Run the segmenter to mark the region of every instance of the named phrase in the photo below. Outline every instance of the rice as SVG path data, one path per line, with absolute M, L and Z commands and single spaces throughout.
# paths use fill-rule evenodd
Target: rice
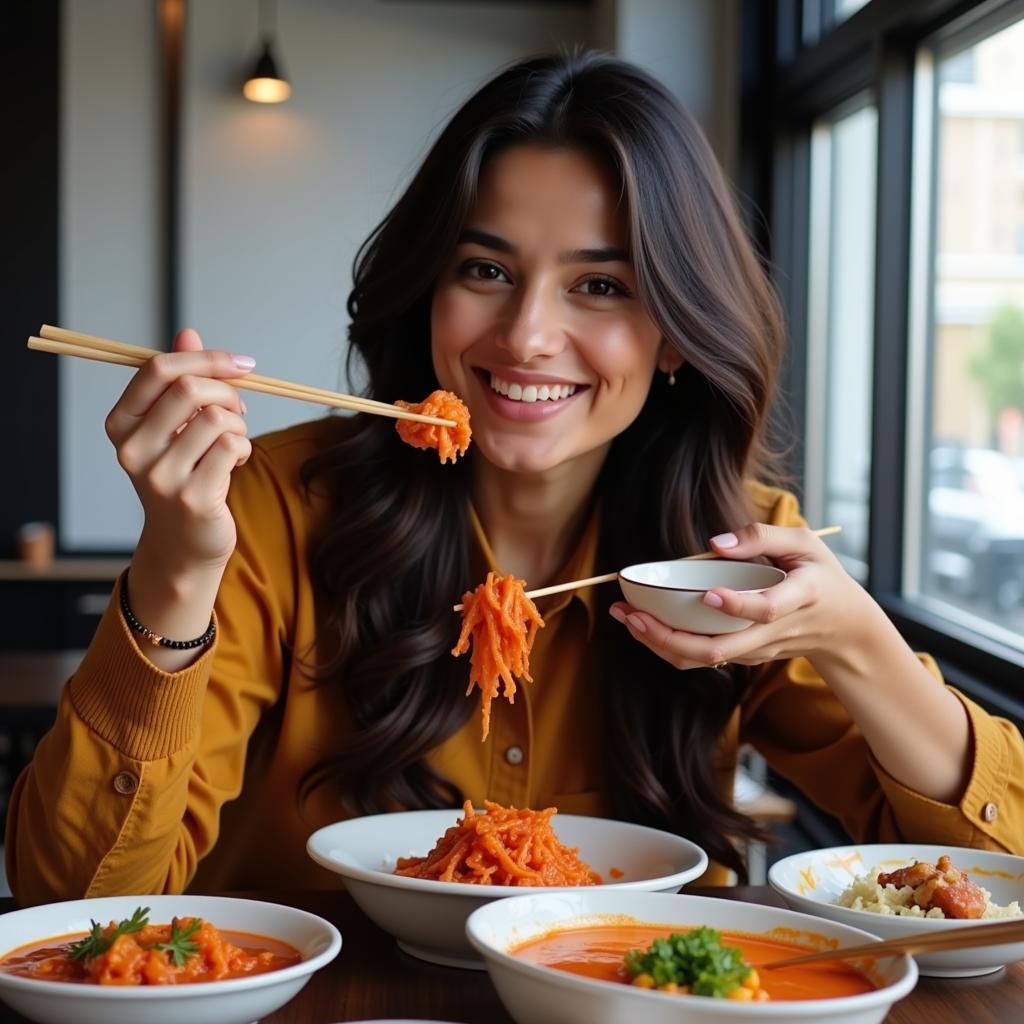
M 934 907 L 926 912 L 913 902 L 914 887 L 909 886 L 897 887 L 891 884 L 883 886 L 877 882 L 877 876 L 883 870 L 883 866 L 877 866 L 865 874 L 855 877 L 852 883 L 843 891 L 834 903 L 839 906 L 886 915 L 895 915 L 915 917 L 946 919 L 940 908 Z M 1017 900 L 1004 907 L 992 902 L 990 892 L 979 885 L 986 898 L 986 907 L 982 919 L 1004 919 L 1024 916 Z

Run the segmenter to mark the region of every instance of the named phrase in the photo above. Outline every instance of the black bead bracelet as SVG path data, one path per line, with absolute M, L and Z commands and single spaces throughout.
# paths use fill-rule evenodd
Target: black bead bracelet
M 121 581 L 120 604 L 123 615 L 130 628 L 155 646 L 176 649 L 194 649 L 205 645 L 212 641 L 216 633 L 215 617 L 211 616 L 209 625 L 203 634 L 195 639 L 182 641 L 170 639 L 157 634 L 143 625 L 135 616 L 130 607 L 128 601 L 127 578 Z

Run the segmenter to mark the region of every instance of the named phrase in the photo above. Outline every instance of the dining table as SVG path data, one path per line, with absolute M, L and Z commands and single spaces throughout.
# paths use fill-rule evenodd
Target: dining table
M 223 894 L 287 905 L 314 913 L 336 924 L 342 935 L 342 948 L 335 960 L 318 971 L 291 1001 L 262 1020 L 261 1024 L 328 1024 L 398 1018 L 466 1024 L 513 1024 L 485 971 L 462 970 L 434 965 L 411 957 L 399 949 L 394 939 L 369 920 L 346 891 L 277 890 Z M 886 1019 L 887 1024 L 948 1024 L 992 1022 L 1014 1024 L 1024 1021 L 1024 960 L 982 977 L 947 979 L 921 977 L 909 995 L 894 1005 Z M 784 907 L 781 898 L 768 886 L 688 887 L 687 893 Z M 6 1024 L 17 1024 L 28 1019 L 0 1005 L 0 1019 Z M 15 909 L 13 899 L 0 897 L 0 914 Z

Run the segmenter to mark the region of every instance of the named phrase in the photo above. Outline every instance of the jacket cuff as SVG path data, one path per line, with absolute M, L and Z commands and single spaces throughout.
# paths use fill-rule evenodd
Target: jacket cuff
M 167 757 L 188 745 L 199 731 L 202 703 L 217 642 L 216 638 L 193 664 L 176 673 L 164 672 L 147 659 L 120 611 L 120 593 L 124 576 L 117 581 L 110 601 L 81 664 L 69 683 L 69 694 L 76 712 L 93 731 L 128 757 L 140 761 L 151 761 Z
M 973 760 L 966 789 L 957 804 L 944 804 L 917 793 L 896 780 L 872 757 L 872 765 L 904 835 L 923 843 L 956 844 L 966 846 L 998 845 L 1010 848 L 1004 835 L 1009 822 L 1000 819 L 1008 784 L 1011 757 L 1000 721 L 992 717 L 950 685 L 948 689 L 963 703 L 968 716 L 973 748 Z

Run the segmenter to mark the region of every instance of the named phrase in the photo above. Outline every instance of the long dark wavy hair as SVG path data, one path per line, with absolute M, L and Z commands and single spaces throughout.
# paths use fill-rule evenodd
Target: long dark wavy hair
M 613 442 L 594 495 L 602 510 L 598 566 L 604 569 L 702 551 L 708 538 L 751 519 L 744 480 L 765 475 L 771 459 L 765 433 L 784 339 L 777 299 L 740 223 L 730 192 L 698 125 L 664 87 L 636 66 L 593 52 L 525 60 L 497 75 L 463 105 L 437 139 L 411 183 L 357 255 L 350 299 L 350 374 L 362 364 L 369 396 L 386 401 L 426 394 L 438 386 L 431 362 L 430 317 L 433 289 L 474 206 L 482 170 L 497 151 L 518 144 L 581 148 L 612 170 L 621 189 L 640 296 L 654 322 L 685 360 L 675 388 L 657 379 L 637 420 Z M 355 726 L 334 755 L 305 775 L 302 796 L 321 784 L 336 783 L 351 812 L 454 806 L 463 794 L 428 765 L 425 755 L 462 726 L 475 708 L 464 696 L 466 666 L 448 655 L 457 629 L 451 600 L 479 581 L 469 579 L 468 501 L 474 453 L 455 466 L 443 466 L 399 441 L 390 420 L 359 416 L 342 427 L 339 442 L 303 466 L 304 485 L 329 495 L 336 513 L 309 555 L 318 608 L 317 677 L 341 687 Z M 607 796 L 612 815 L 688 835 L 718 861 L 744 873 L 731 839 L 756 834 L 751 821 L 735 811 L 716 774 L 716 744 L 749 683 L 750 669 L 678 671 L 617 628 L 598 633 L 604 656 L 603 701 L 607 748 L 618 753 Z M 615 596 L 605 587 L 603 612 Z

